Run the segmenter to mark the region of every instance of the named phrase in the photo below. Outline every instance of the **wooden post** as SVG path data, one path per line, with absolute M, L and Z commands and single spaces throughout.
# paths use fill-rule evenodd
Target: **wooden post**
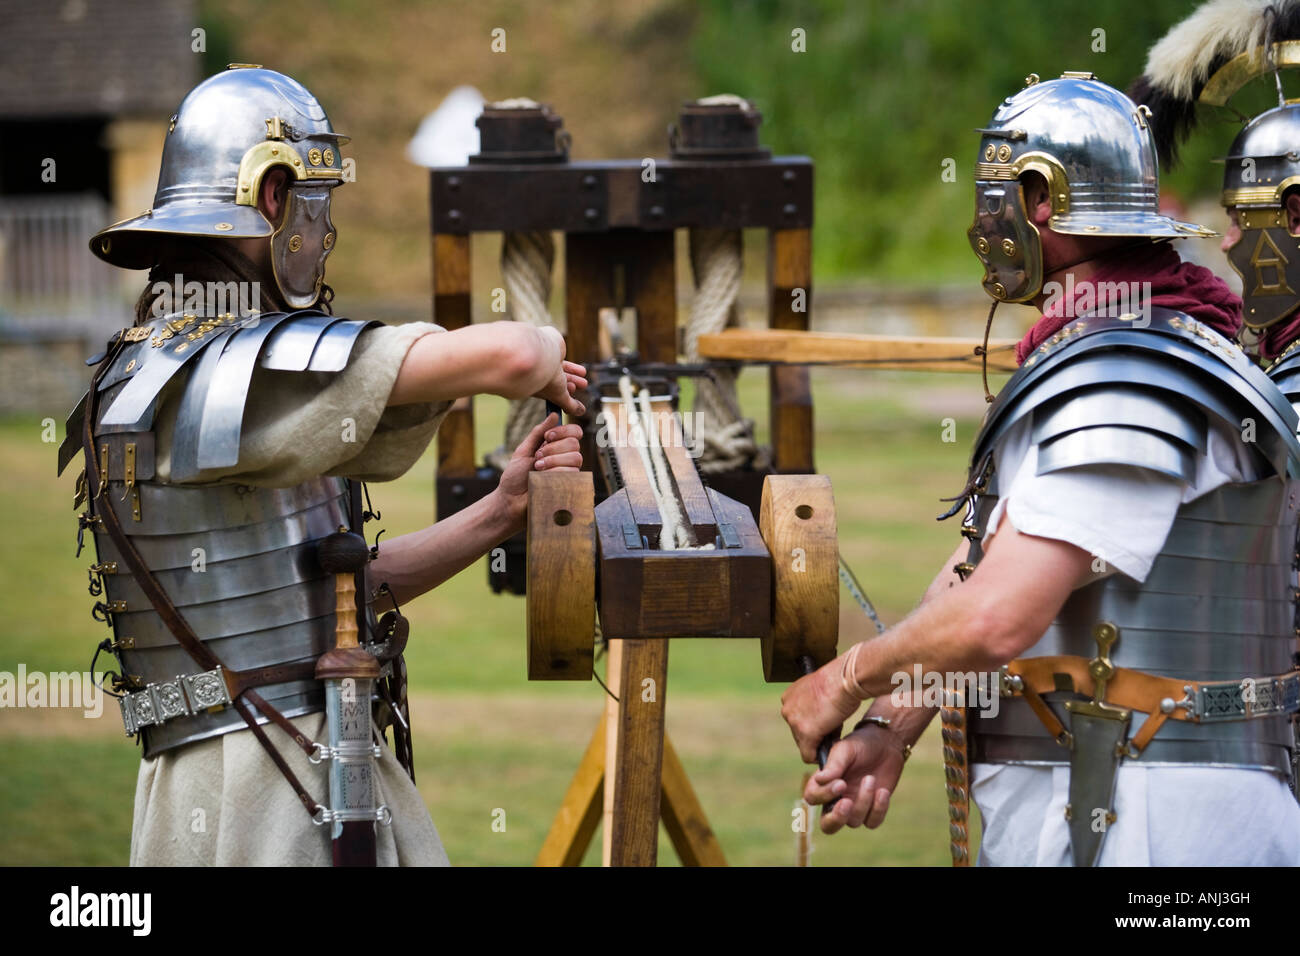
M 610 693 L 606 696 L 603 722 L 606 747 L 604 754 L 604 779 L 602 813 L 602 866 L 611 866 L 614 810 L 614 786 L 617 774 L 619 712 L 622 689 L 622 656 L 624 641 L 612 640 L 606 644 L 606 684 Z
M 677 361 L 677 330 L 674 232 L 668 231 L 635 234 L 633 242 L 629 242 L 623 258 L 631 302 L 637 313 L 637 349 L 643 362 L 673 363 Z
M 774 469 L 780 473 L 814 473 L 813 450 L 813 412 L 809 373 L 807 367 L 775 366 L 769 372 L 770 398 L 770 423 Z M 808 330 L 811 305 L 811 233 L 809 229 L 774 229 L 769 232 L 768 278 L 769 294 L 769 326 L 775 329 Z
M 433 277 L 434 320 L 449 331 L 467 326 L 471 323 L 471 292 L 470 235 L 433 234 Z M 466 477 L 475 475 L 475 443 L 472 398 L 458 400 L 439 428 L 437 435 L 437 469 L 440 476 Z
M 637 316 L 637 349 L 642 361 L 672 363 L 677 358 L 677 332 L 674 235 L 671 230 L 656 232 L 613 230 L 603 234 L 570 233 L 566 235 L 566 314 L 569 357 L 574 361 L 589 362 L 599 358 L 599 312 L 601 308 L 633 306 Z
M 623 645 L 619 665 L 621 677 L 618 695 L 616 736 L 612 737 L 611 759 L 613 772 L 607 770 L 606 793 L 613 782 L 608 845 L 608 864 L 612 866 L 654 866 L 656 862 L 662 785 L 661 778 L 664 747 L 664 713 L 668 652 L 668 640 L 623 640 L 610 643 Z
M 599 311 L 603 308 L 623 304 L 615 301 L 608 237 L 604 234 L 570 233 L 565 235 L 565 300 L 567 356 L 570 360 L 582 363 L 592 362 L 599 357 Z

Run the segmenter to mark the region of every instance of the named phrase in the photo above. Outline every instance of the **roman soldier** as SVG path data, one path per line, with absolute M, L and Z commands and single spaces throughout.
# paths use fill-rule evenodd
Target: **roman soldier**
M 1292 583 L 1300 489 L 1288 480 L 1300 466 L 1296 412 L 1236 344 L 1241 301 L 1207 270 L 1180 260 L 1170 240 L 1212 233 L 1160 215 L 1151 110 L 1084 72 L 1042 82 L 1033 74 L 980 131 L 972 246 L 985 268 L 984 288 L 995 301 L 1031 304 L 1043 313 L 1017 348 L 1020 368 L 992 402 L 975 442 L 968 482 L 950 515 L 964 509 L 963 542 L 918 609 L 877 639 L 861 643 L 786 691 L 782 707 L 804 759 L 868 698 L 875 698 L 864 718 L 810 781 L 805 796 L 812 803 L 835 803 L 822 828 L 880 824 L 911 746 L 937 711 L 941 713 L 953 862 L 968 863 L 969 798 L 983 814 L 982 864 L 1065 865 L 1299 864 L 1300 809 L 1289 787 L 1294 746 L 1289 716 L 1300 706 Z M 942 708 L 898 690 L 916 667 L 944 681 Z M 969 693 L 986 673 L 999 693 L 989 701 Z
M 566 362 L 559 333 L 510 322 L 446 332 L 429 322 L 394 326 L 332 315 L 324 265 L 336 242 L 330 194 L 346 180 L 341 137 L 314 96 L 291 77 L 261 67 L 236 65 L 192 89 L 169 123 L 153 208 L 94 235 L 91 251 L 117 267 L 151 270 L 134 318 L 91 363 L 92 385 L 70 418 L 59 470 L 84 453 L 85 471 L 78 483 L 79 539 L 91 530 L 97 559 L 90 569 L 96 616 L 113 631 L 100 647 L 117 662 L 112 675 L 126 732 L 144 745 L 135 799 L 132 864 L 445 864 L 445 851 L 413 782 L 403 649 L 409 629 L 397 606 L 445 580 L 523 526 L 529 470 L 578 467 L 577 429 L 549 415 L 517 450 L 494 493 L 450 520 L 370 548 L 364 538 L 363 482 L 395 479 L 420 457 L 454 399 L 482 391 L 514 398 L 538 395 L 579 414 L 572 392 L 584 383 L 582 367 Z
M 1300 66 L 1300 3 L 1290 0 L 1265 4 L 1248 0 L 1213 0 L 1176 26 L 1150 50 L 1144 73 L 1133 88 L 1151 104 L 1158 145 L 1166 167 L 1176 164 L 1178 147 L 1206 106 L 1225 106 L 1243 87 L 1263 77 L 1276 89 L 1277 105 L 1245 120 L 1225 156 L 1222 201 L 1231 222 L 1221 248 L 1243 283 L 1243 344 L 1255 354 L 1293 404 L 1300 403 L 1300 251 L 1300 103 L 1285 99 L 1282 70 Z

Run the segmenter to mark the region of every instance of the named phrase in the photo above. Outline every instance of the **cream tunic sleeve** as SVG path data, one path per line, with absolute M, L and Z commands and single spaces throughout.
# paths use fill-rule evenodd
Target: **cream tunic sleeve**
M 393 480 L 407 471 L 426 449 L 452 402 L 420 403 L 389 408 L 386 404 L 399 370 L 411 346 L 423 336 L 445 331 L 435 324 L 422 322 L 368 329 L 359 336 L 346 367 L 338 373 L 271 370 L 257 366 L 253 374 L 243 418 L 238 464 L 230 467 L 204 470 L 187 483 L 236 482 L 257 487 L 289 487 L 322 475 L 377 481 Z M 175 382 L 159 398 L 157 475 L 163 482 L 170 481 L 170 452 L 182 382 Z

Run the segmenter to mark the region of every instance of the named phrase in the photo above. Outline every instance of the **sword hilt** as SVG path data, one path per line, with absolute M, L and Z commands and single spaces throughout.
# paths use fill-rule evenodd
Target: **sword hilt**
M 335 647 L 323 655 L 317 662 L 315 677 L 321 680 L 352 678 L 357 679 L 377 679 L 381 672 L 375 657 L 359 646 L 358 636 L 355 576 L 369 560 L 369 550 L 364 539 L 358 534 L 342 529 L 320 541 L 317 552 L 318 562 L 323 570 L 335 574 L 336 606 Z

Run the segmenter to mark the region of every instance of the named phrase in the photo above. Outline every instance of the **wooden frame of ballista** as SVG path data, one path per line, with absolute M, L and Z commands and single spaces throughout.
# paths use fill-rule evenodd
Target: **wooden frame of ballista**
M 470 238 L 473 232 L 552 231 L 564 234 L 567 356 L 591 368 L 581 473 L 532 473 L 526 544 L 514 554 L 526 580 L 530 679 L 591 679 L 597 621 L 607 645 L 607 706 L 538 857 L 538 865 L 577 865 L 602 819 L 605 865 L 654 865 L 661 818 L 683 864 L 717 865 L 726 861 L 664 730 L 668 640 L 675 637 L 758 637 L 766 680 L 789 681 L 834 657 L 838 630 L 838 552 L 830 480 L 814 474 L 813 411 L 808 366 L 800 363 L 860 361 L 877 368 L 979 368 L 971 340 L 819 335 L 808 331 L 811 297 L 812 161 L 805 157 L 771 157 L 758 143 L 759 114 L 747 106 L 687 104 L 671 137 L 672 156 L 654 161 L 655 175 L 647 181 L 644 160 L 569 162 L 561 120 L 546 107 L 485 110 L 479 121 L 482 151 L 465 166 L 432 170 L 434 321 L 451 330 L 471 323 Z M 768 330 L 732 330 L 700 339 L 702 357 L 768 363 L 772 468 L 701 476 L 687 452 L 675 406 L 678 349 L 675 228 L 766 229 Z M 712 550 L 659 550 L 655 545 L 662 522 L 641 451 L 625 438 L 631 408 L 617 396 L 623 374 L 647 389 L 677 502 L 697 541 L 717 544 Z M 475 463 L 473 401 L 461 400 L 437 433 L 437 514 L 443 518 L 494 488 L 498 476 Z M 632 367 L 602 355 L 599 313 L 610 308 L 636 310 L 636 346 Z M 597 412 L 603 412 L 607 442 L 597 448 Z

